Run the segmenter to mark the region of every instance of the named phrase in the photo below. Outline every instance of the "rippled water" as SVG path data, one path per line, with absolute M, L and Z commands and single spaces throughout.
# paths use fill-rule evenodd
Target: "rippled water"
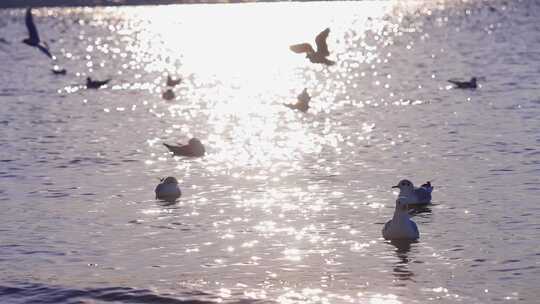
M 2 303 L 193 303 L 209 301 L 227 302 L 334 303 L 487 303 L 503 301 L 530 303 L 538 302 L 540 271 L 540 228 L 538 199 L 540 192 L 540 5 L 537 1 L 407 2 L 354 2 L 165 6 L 77 9 L 34 9 L 40 34 L 69 74 L 55 77 L 46 56 L 19 42 L 26 34 L 22 10 L 0 10 L 0 199 L 2 206 L 0 226 L 0 299 Z M 405 248 L 382 240 L 381 227 L 392 215 L 396 193 L 390 187 L 406 176 L 418 184 L 431 180 L 435 187 L 433 205 L 413 217 L 422 233 L 419 241 Z M 336 65 L 325 69 L 288 50 L 289 44 L 312 40 L 324 27 L 330 27 L 329 46 Z M 207 155 L 201 159 L 172 158 L 161 143 L 185 142 L 194 135 L 206 143 Z M 184 196 L 175 204 L 155 201 L 153 190 L 159 178 L 170 175 L 180 178 Z M 293 101 L 305 86 L 312 95 L 312 108 L 304 115 L 281 105 Z M 167 73 L 183 77 L 172 103 L 160 99 Z M 475 91 L 452 89 L 446 79 L 478 76 L 481 87 Z M 113 79 L 109 86 L 98 90 L 84 90 L 85 76 Z

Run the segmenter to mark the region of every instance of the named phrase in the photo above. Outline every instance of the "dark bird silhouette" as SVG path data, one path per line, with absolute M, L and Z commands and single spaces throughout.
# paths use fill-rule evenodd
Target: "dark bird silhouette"
M 165 100 L 171 100 L 175 98 L 175 94 L 171 89 L 167 89 L 164 93 L 163 91 L 162 98 Z
M 311 99 L 310 95 L 308 93 L 306 88 L 304 88 L 304 90 L 297 97 L 297 102 L 294 104 L 283 104 L 286 106 L 292 109 L 296 109 L 303 112 L 307 112 L 309 108 L 309 102 Z
M 46 43 L 41 43 L 38 33 L 37 29 L 33 20 L 32 11 L 31 13 L 31 8 L 28 8 L 26 12 L 26 16 L 25 20 L 29 35 L 29 38 L 24 39 L 22 42 L 30 46 L 38 48 L 38 49 L 50 58 L 53 59 L 53 56 L 52 56 Z
M 306 53 L 306 57 L 313 63 L 319 63 L 327 65 L 332 65 L 336 63 L 326 58 L 330 55 L 326 41 L 331 29 L 327 28 L 317 35 L 315 40 L 317 49 L 317 51 L 314 50 L 312 46 L 308 43 L 295 44 L 290 46 L 290 50 L 296 53 Z
M 182 195 L 178 180 L 174 177 L 170 176 L 166 178 L 160 179 L 160 184 L 157 185 L 155 189 L 156 199 L 159 199 L 167 201 L 174 201 Z
M 107 79 L 102 81 L 94 80 L 93 80 L 89 77 L 87 77 L 86 81 L 86 85 L 87 89 L 97 89 L 104 85 L 108 83 L 112 79 Z
M 477 79 L 476 77 L 472 77 L 470 81 L 465 81 L 449 80 L 447 81 L 455 85 L 456 88 L 463 89 L 476 89 L 477 87 Z
M 175 155 L 181 156 L 196 157 L 202 157 L 205 153 L 205 149 L 203 145 L 200 141 L 200 140 L 196 138 L 191 138 L 193 139 L 190 139 L 187 145 L 176 146 L 163 143 L 164 146 L 168 148 L 168 150 L 174 154 Z
M 175 79 L 171 78 L 171 76 L 169 75 L 167 76 L 167 80 L 166 82 L 167 86 L 171 87 L 175 87 L 176 85 L 180 84 L 182 80 L 181 78 Z

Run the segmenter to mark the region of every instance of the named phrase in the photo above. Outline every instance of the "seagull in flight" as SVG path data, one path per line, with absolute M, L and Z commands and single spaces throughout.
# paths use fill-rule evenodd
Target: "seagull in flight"
M 456 88 L 463 89 L 476 89 L 477 87 L 477 79 L 476 77 L 472 77 L 470 81 L 465 81 L 449 80 L 447 81 L 455 85 Z
M 52 56 L 46 43 L 41 43 L 36 26 L 33 20 L 32 12 L 32 8 L 28 8 L 26 11 L 26 16 L 25 20 L 29 35 L 30 36 L 22 41 L 22 42 L 30 46 L 38 48 L 42 52 L 50 58 L 53 59 L 55 58 Z
M 313 63 L 319 63 L 324 64 L 329 66 L 335 64 L 335 62 L 328 59 L 327 57 L 330 55 L 326 41 L 331 29 L 327 28 L 317 35 L 315 39 L 317 50 L 315 51 L 312 46 L 308 43 L 304 43 L 292 45 L 289 47 L 293 52 L 298 53 L 306 53 L 306 57 Z

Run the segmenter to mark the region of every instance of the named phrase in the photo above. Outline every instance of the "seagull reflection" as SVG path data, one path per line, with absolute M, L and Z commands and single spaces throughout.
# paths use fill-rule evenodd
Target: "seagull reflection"
M 409 214 L 412 216 L 424 213 L 431 214 L 432 212 L 432 210 L 428 207 L 420 205 L 417 206 L 411 205 L 409 210 Z
M 396 247 L 395 253 L 399 261 L 394 264 L 393 273 L 397 280 L 402 281 L 412 280 L 414 273 L 408 269 L 408 265 L 409 261 L 408 253 L 410 252 L 412 242 L 413 243 L 417 243 L 417 241 L 403 240 L 393 240 L 389 242 Z

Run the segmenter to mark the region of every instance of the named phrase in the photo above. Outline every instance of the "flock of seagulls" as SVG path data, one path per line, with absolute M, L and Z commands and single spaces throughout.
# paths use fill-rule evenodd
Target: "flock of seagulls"
M 385 240 L 415 240 L 419 238 L 419 231 L 415 222 L 411 220 L 408 210 L 410 206 L 424 206 L 431 203 L 433 187 L 429 181 L 419 187 L 415 187 L 411 181 L 404 179 L 392 188 L 398 188 L 400 192 L 396 200 L 393 218 L 383 226 L 382 233 Z M 316 51 L 310 43 L 295 44 L 289 47 L 294 53 L 305 54 L 309 62 L 331 66 L 336 62 L 327 58 L 330 54 L 327 43 L 330 29 L 326 28 L 315 37 Z M 21 42 L 37 49 L 51 59 L 55 60 L 46 43 L 41 41 L 32 14 L 32 9 L 28 8 L 26 12 L 25 21 L 29 37 Z M 160 180 L 155 189 L 156 199 L 174 201 L 182 195 L 178 180 L 174 177 L 170 176 Z M 206 149 L 199 139 L 193 138 L 185 145 L 162 144 L 175 156 L 196 157 L 204 157 Z M 284 104 L 288 108 L 304 112 L 308 111 L 311 97 L 305 87 L 302 92 L 298 95 L 296 103 Z M 174 87 L 181 83 L 182 78 L 174 79 L 168 74 L 166 82 L 167 88 L 162 95 L 162 99 L 169 100 L 175 99 Z M 447 80 L 459 89 L 477 89 L 477 77 L 472 77 L 469 81 Z M 87 76 L 86 85 L 87 89 L 97 89 L 109 83 L 112 79 L 100 80 L 94 80 Z M 55 65 L 52 71 L 55 75 L 66 75 L 66 70 Z

